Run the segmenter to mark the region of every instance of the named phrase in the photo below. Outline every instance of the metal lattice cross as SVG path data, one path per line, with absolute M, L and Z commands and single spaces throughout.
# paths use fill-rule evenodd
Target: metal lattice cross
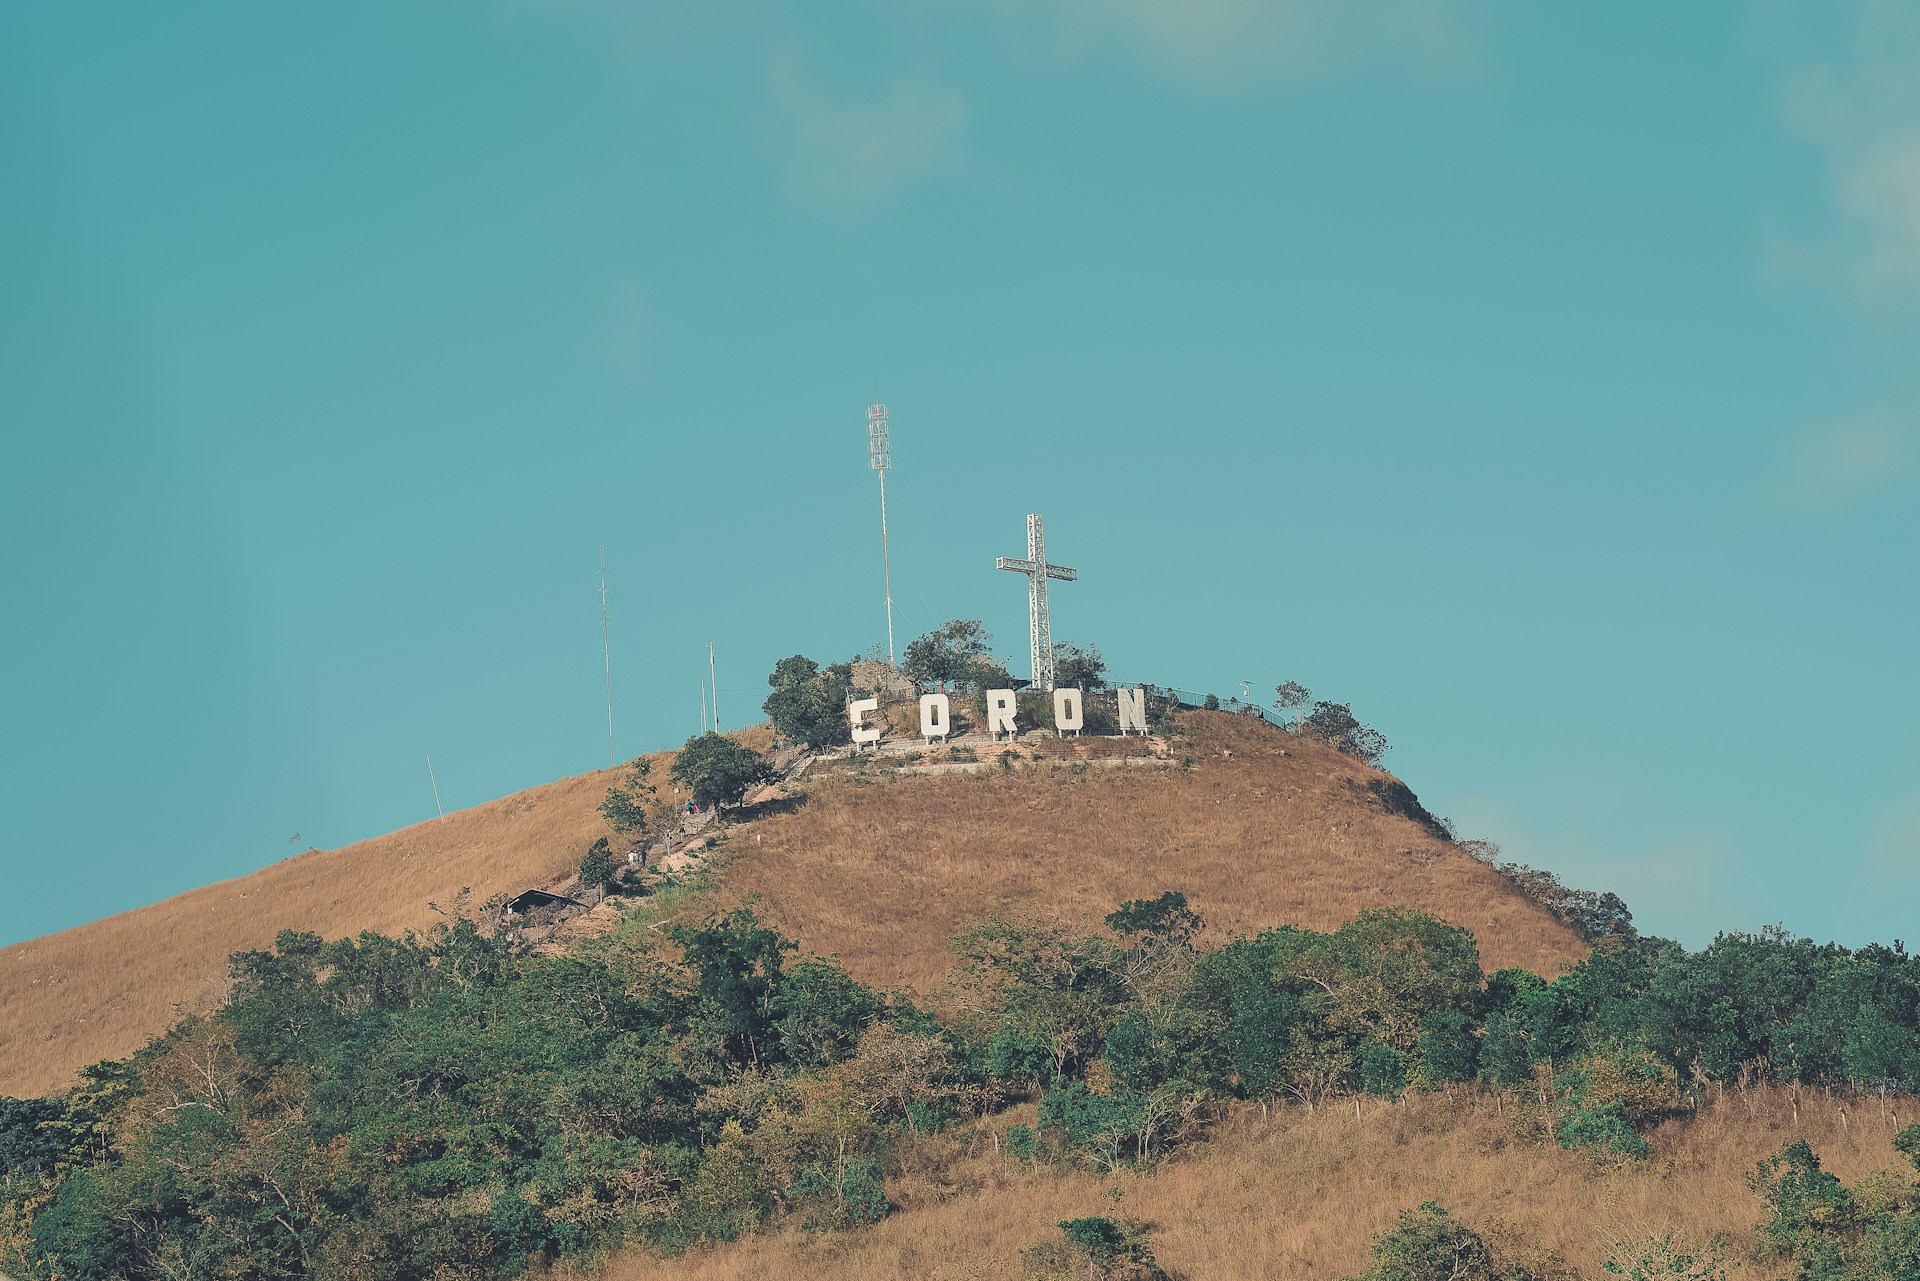
M 1035 689 L 1052 690 L 1054 682 L 1054 665 L 1048 611 L 1048 578 L 1074 582 L 1078 574 L 1075 569 L 1049 564 L 1046 559 L 1042 518 L 1038 513 L 1027 516 L 1028 556 L 1024 561 L 1002 557 L 997 559 L 996 569 L 1025 573 L 1029 582 L 1030 642 L 1032 682 Z

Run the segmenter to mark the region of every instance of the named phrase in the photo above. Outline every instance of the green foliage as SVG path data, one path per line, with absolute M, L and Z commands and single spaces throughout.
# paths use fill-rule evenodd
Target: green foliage
M 773 777 L 772 765 L 763 755 L 724 735 L 711 731 L 690 738 L 676 756 L 671 767 L 670 778 L 688 788 L 695 803 L 703 808 L 737 805 L 749 790 Z
M 1631 1281 L 1728 1281 L 1723 1238 L 1717 1235 L 1703 1247 L 1690 1246 L 1678 1241 L 1671 1233 L 1655 1233 L 1636 1240 L 1617 1243 L 1601 1266 L 1602 1272 Z
M 801 1226 L 810 1231 L 837 1230 L 873 1224 L 885 1217 L 892 1208 L 885 1194 L 878 1163 L 870 1157 L 841 1158 L 808 1166 L 794 1183 L 794 1197 L 806 1208 Z
M 851 690 L 852 663 L 836 663 L 823 668 L 813 660 L 797 654 L 781 660 L 767 680 L 773 691 L 763 703 L 763 711 L 769 716 L 778 735 L 784 739 L 819 750 L 847 742 L 849 734 L 846 706 Z
M 1615 1043 L 1594 1045 L 1574 1058 L 1571 1066 L 1553 1082 L 1565 1106 L 1555 1134 L 1561 1146 L 1602 1156 L 1643 1157 L 1652 1151 L 1636 1129 L 1678 1108 L 1679 1102 L 1673 1070 L 1641 1048 Z
M 47 1127 L 61 1117 L 64 1110 L 58 1102 L 41 1099 L 26 1100 L 0 1096 L 0 1191 L 10 1190 L 17 1184 L 24 1185 L 37 1176 L 52 1172 L 55 1162 L 61 1154 L 61 1146 Z
M 1132 1220 L 1118 1221 L 1102 1216 L 1092 1216 L 1059 1222 L 1064 1241 L 1042 1243 L 1023 1251 L 1023 1278 L 1028 1281 L 1163 1281 L 1167 1275 L 1157 1264 L 1146 1225 Z
M 1636 1133 L 1619 1102 L 1611 1102 L 1595 1106 L 1575 1107 L 1562 1122 L 1557 1135 L 1561 1146 L 1601 1155 L 1643 1157 L 1651 1153 L 1650 1145 Z
M 1323 701 L 1314 702 L 1309 713 L 1298 722 L 1297 730 L 1304 735 L 1324 743 L 1338 751 L 1375 766 L 1390 748 L 1384 735 L 1358 721 L 1348 704 Z
M 604 837 L 596 840 L 583 857 L 579 868 L 579 883 L 582 889 L 593 889 L 604 893 L 613 883 L 616 867 L 609 843 Z
M 711 917 L 698 926 L 674 926 L 669 935 L 681 947 L 685 964 L 696 974 L 695 1004 L 690 1021 L 697 1035 L 697 1050 L 714 1075 L 727 1068 L 759 1064 L 781 1044 L 773 1032 L 780 1012 L 775 993 L 781 986 L 784 954 L 795 945 L 760 924 L 750 909 L 741 908 L 722 917 Z
M 1056 688 L 1078 688 L 1089 692 L 1107 688 L 1108 666 L 1097 645 L 1090 645 L 1084 649 L 1064 642 L 1055 642 L 1053 646 Z
M 1012 1158 L 1115 1168 L 1148 1162 L 1189 1137 L 1228 1099 L 1324 1101 L 1365 1091 L 1384 1097 L 1470 1080 L 1519 1089 L 1504 1108 L 1538 1136 L 1615 1161 L 1646 1150 L 1642 1133 L 1703 1083 L 1753 1076 L 1890 1091 L 1904 1088 L 1920 1019 L 1920 966 L 1900 948 L 1818 946 L 1780 931 L 1724 935 L 1698 953 L 1663 940 L 1615 934 L 1553 983 L 1516 969 L 1484 977 L 1471 933 L 1416 912 L 1373 910 L 1329 933 L 1286 926 L 1214 945 L 1180 892 L 1122 903 L 1095 933 L 1040 920 L 981 921 L 959 935 L 953 1013 L 942 1020 L 861 986 L 831 960 L 805 957 L 747 910 L 675 922 L 663 954 L 653 930 L 622 930 L 571 956 L 528 956 L 458 915 L 428 935 L 325 940 L 295 931 L 231 959 L 230 1000 L 213 1016 L 188 1020 L 126 1061 L 94 1065 L 61 1102 L 0 1100 L 0 1248 L 16 1276 L 503 1277 L 639 1240 L 670 1251 L 791 1221 L 818 1231 L 852 1229 L 881 1217 L 901 1135 L 937 1131 L 1026 1087 L 1041 1093 L 1036 1126 L 1006 1132 Z M 1920 1211 L 1912 1184 L 1844 1186 L 1800 1143 L 1755 1171 L 1765 1246 L 1809 1279 L 1879 1281 L 1920 1276 Z M 1428 1205 L 1376 1239 L 1370 1278 L 1522 1278 L 1466 1226 Z M 1029 1251 L 1031 1267 L 1148 1276 L 1101 1228 Z M 1717 1281 L 1718 1256 L 1668 1245 L 1614 1251 L 1615 1276 Z M 1909 1127 L 1895 1146 L 1920 1157 L 1920 1127 Z
M 682 926 L 673 963 L 617 941 L 571 957 L 518 955 L 459 918 L 428 936 L 331 941 L 288 931 L 272 950 L 236 954 L 231 999 L 214 1017 L 186 1022 L 127 1061 L 92 1068 L 68 1103 L 0 1106 L 0 1139 L 14 1175 L 58 1179 L 29 1207 L 30 1274 L 102 1279 L 147 1276 L 382 1278 L 519 1275 L 532 1259 L 554 1259 L 637 1239 L 670 1249 L 760 1229 L 783 1210 L 816 1227 L 852 1226 L 884 1215 L 883 1172 L 894 1136 L 963 1105 L 975 1079 L 939 1038 L 899 1026 L 926 1017 L 888 1004 L 825 961 L 785 962 L 791 945 L 743 911 Z
M 833 961 L 807 957 L 784 969 L 771 1017 L 784 1062 L 803 1068 L 822 1068 L 843 1060 L 852 1053 L 861 1035 L 878 1021 L 884 1011 L 884 1003 L 874 992 L 855 981 Z
M 620 784 L 609 788 L 599 810 L 609 827 L 619 835 L 633 839 L 644 838 L 649 825 L 649 799 L 657 791 L 649 781 L 651 763 L 642 756 L 629 762 L 627 774 Z
M 1501 1262 L 1479 1234 L 1431 1201 L 1402 1213 L 1394 1227 L 1373 1236 L 1369 1249 L 1371 1268 L 1348 1281 L 1535 1281 L 1533 1274 L 1518 1265 Z
M 1118 936 L 1141 935 L 1152 941 L 1189 948 L 1204 922 L 1190 909 L 1185 894 L 1169 890 L 1153 900 L 1130 900 L 1105 918 L 1106 926 Z
M 1031 1065 L 1038 1080 L 1050 1080 L 1082 1069 L 1098 1049 L 1126 996 L 1119 948 L 1106 938 L 1075 935 L 1056 923 L 986 920 L 964 930 L 954 941 L 962 987 L 969 993 L 973 1013 L 962 1026 L 983 1041 L 991 1041 L 998 1061 L 1010 1076 Z
M 1142 1150 L 1148 1139 L 1148 1100 L 1136 1090 L 1115 1090 L 1107 1094 L 1095 1093 L 1083 1082 L 1073 1080 L 1044 1094 L 1038 1109 L 1037 1130 L 1055 1143 L 1060 1153 L 1078 1158 L 1100 1170 L 1109 1171 L 1145 1154 Z
M 1009 682 L 1005 668 L 991 657 L 992 638 L 978 619 L 959 619 L 946 622 L 939 628 L 910 641 L 901 655 L 900 669 L 911 680 L 924 687 L 936 686 L 944 692 L 950 685 L 975 691 L 1006 686 Z
M 1282 712 L 1291 713 L 1295 712 L 1311 700 L 1311 689 L 1296 681 L 1288 680 L 1275 687 L 1274 707 Z

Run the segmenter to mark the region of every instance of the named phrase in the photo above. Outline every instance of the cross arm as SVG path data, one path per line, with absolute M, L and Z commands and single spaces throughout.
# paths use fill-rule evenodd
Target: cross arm
M 1046 571 L 1048 576 L 1053 578 L 1070 581 L 1077 580 L 1077 570 L 1070 568 L 1048 565 Z
M 1001 557 L 996 559 L 996 568 L 1000 570 L 1010 570 L 1025 573 L 1033 573 L 1036 567 L 1033 561 Z

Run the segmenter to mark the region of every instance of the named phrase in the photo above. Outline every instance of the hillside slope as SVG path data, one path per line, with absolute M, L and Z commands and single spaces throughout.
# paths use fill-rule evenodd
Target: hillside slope
M 224 993 L 229 953 L 269 945 L 281 929 L 309 931 L 330 937 L 424 929 L 436 919 L 429 903 L 451 906 L 462 887 L 470 887 L 475 901 L 553 881 L 576 870 L 582 850 L 607 830 L 595 810 L 616 773 L 605 770 L 562 780 L 335 850 L 301 853 L 265 869 L 55 934 L 0 949 L 0 1095 L 31 1096 L 65 1088 L 77 1067 L 130 1053 L 185 1014 L 212 1009 Z
M 1179 1281 L 1313 1281 L 1355 1274 L 1366 1268 L 1368 1236 L 1391 1226 L 1399 1212 L 1435 1200 L 1550 1281 L 1602 1277 L 1598 1264 L 1616 1243 L 1668 1232 L 1696 1245 L 1727 1232 L 1731 1281 L 1770 1281 L 1790 1265 L 1751 1261 L 1762 1204 L 1745 1180 L 1755 1163 L 1791 1140 L 1808 1140 L 1830 1170 L 1852 1184 L 1878 1171 L 1909 1170 L 1891 1141 L 1901 1122 L 1896 1111 L 1808 1092 L 1797 1104 L 1787 1089 L 1752 1089 L 1723 1094 L 1697 1118 L 1666 1122 L 1650 1134 L 1655 1155 L 1645 1162 L 1609 1163 L 1516 1136 L 1492 1096 L 1472 1090 L 1306 1108 L 1241 1109 L 1206 1142 L 1152 1169 L 1101 1174 L 1014 1162 L 975 1133 L 944 1168 L 905 1172 L 888 1187 L 899 1209 L 874 1227 L 843 1234 L 812 1233 L 794 1227 L 669 1259 L 630 1249 L 592 1275 L 558 1270 L 557 1279 L 591 1275 L 597 1281 L 746 1281 L 776 1276 L 794 1281 L 1020 1281 L 1022 1248 L 1059 1236 L 1057 1222 L 1087 1215 L 1121 1215 L 1147 1222 L 1160 1263 Z
M 1218 929 L 1249 932 L 1284 922 L 1329 929 L 1371 905 L 1413 906 L 1475 930 L 1487 969 L 1516 963 L 1553 976 L 1585 955 L 1585 945 L 1491 870 L 1407 819 L 1385 813 L 1365 785 L 1386 776 L 1349 758 L 1237 715 L 1188 713 L 1177 761 L 1107 770 L 1052 758 L 1073 745 L 1042 738 L 1021 745 L 1040 762 L 970 775 L 886 777 L 877 767 L 824 769 L 802 782 L 804 805 L 736 824 L 705 908 L 758 896 L 762 912 L 815 952 L 838 953 L 854 975 L 877 986 L 935 986 L 949 965 L 948 941 L 969 918 L 1032 911 L 1095 923 L 1122 900 L 1180 888 Z M 130 1053 L 185 1014 L 211 1009 L 223 992 L 229 953 L 268 945 L 282 928 L 335 937 L 426 928 L 465 885 L 476 900 L 568 878 L 591 841 L 608 833 L 596 810 L 615 771 L 572 777 L 337 850 L 306 852 L 260 871 L 70 930 L 0 949 L 0 1095 L 29 1096 L 63 1089 L 81 1065 Z M 1089 738 L 1081 746 L 1095 754 L 1116 743 Z M 655 756 L 655 780 L 665 778 L 667 756 Z
M 1330 930 L 1370 906 L 1412 907 L 1475 930 L 1486 970 L 1520 964 L 1552 978 L 1587 954 L 1586 945 L 1491 869 L 1409 819 L 1387 813 L 1366 786 L 1387 776 L 1317 743 L 1293 737 L 1241 714 L 1186 713 L 1174 762 L 1113 768 L 1050 759 L 973 774 L 887 777 L 878 761 L 859 774 L 830 769 L 804 781 L 807 803 L 738 832 L 710 904 L 758 895 L 761 913 L 812 952 L 836 953 L 854 976 L 882 988 L 903 984 L 924 990 L 939 982 L 950 963 L 948 942 L 969 918 L 1034 912 L 1094 925 L 1122 901 L 1178 889 L 1217 930 L 1250 934 L 1283 922 Z M 1071 744 L 1039 739 L 1022 746 L 1048 754 Z

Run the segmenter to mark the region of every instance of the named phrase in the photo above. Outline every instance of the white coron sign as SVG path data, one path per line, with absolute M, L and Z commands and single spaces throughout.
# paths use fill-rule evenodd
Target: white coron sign
M 918 699 L 919 731 L 924 743 L 947 740 L 951 732 L 951 701 L 946 693 L 927 693 Z M 1080 735 L 1085 723 L 1085 695 L 1077 688 L 1057 688 L 1050 693 L 1056 735 Z M 1016 693 L 1010 689 L 986 690 L 987 731 L 997 740 L 1003 734 L 1010 738 L 1018 735 Z M 857 749 L 879 746 L 883 731 L 865 719 L 880 707 L 877 697 L 852 700 L 848 705 L 851 739 Z M 1120 734 L 1147 734 L 1145 697 L 1143 688 L 1114 690 L 1118 703 L 1118 719 Z

